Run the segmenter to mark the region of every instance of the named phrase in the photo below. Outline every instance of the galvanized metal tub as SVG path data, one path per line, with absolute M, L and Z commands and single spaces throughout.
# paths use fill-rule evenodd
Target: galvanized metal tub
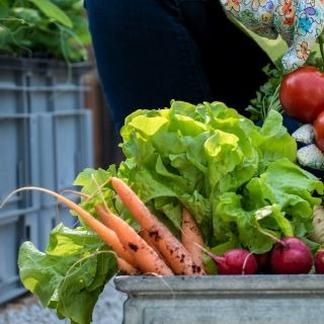
M 265 323 L 276 324 L 287 324 L 324 323 L 324 275 L 252 275 L 250 276 L 209 276 L 199 277 L 179 276 L 160 279 L 156 277 L 140 276 L 120 276 L 115 279 L 115 283 L 118 290 L 127 293 L 128 298 L 124 305 L 124 324 L 232 324 L 236 323 L 245 324 Z

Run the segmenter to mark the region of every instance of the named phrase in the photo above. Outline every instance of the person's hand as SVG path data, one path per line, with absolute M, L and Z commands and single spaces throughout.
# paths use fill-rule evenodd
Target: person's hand
M 283 65 L 286 71 L 290 71 L 304 65 L 315 43 L 322 33 L 324 28 L 324 2 L 321 0 L 300 0 L 296 1 L 292 0 L 220 0 L 226 13 L 232 15 L 246 27 L 252 31 L 264 37 L 271 39 L 275 39 L 280 35 L 287 43 L 289 47 L 282 60 Z

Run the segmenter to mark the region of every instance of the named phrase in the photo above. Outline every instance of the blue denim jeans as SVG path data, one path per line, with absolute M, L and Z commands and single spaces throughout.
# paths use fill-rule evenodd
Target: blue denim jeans
M 126 116 L 136 109 L 166 107 L 172 99 L 184 100 L 194 103 L 216 100 L 221 101 L 243 113 L 250 99 L 255 96 L 255 90 L 265 81 L 261 68 L 270 61 L 254 42 L 229 22 L 217 0 L 85 0 L 98 69 L 108 105 L 110 108 L 116 129 L 121 127 Z

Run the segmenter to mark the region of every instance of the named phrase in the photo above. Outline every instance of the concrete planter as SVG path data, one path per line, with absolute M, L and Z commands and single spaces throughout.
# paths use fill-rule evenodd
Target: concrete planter
M 126 277 L 116 277 L 115 282 L 117 289 L 128 294 L 128 298 L 124 305 L 124 324 L 213 324 L 248 324 L 260 323 L 283 324 L 293 324 L 320 323 L 324 322 L 323 316 L 324 302 L 324 276 L 318 275 L 255 275 L 253 276 L 222 276 L 188 277 L 180 276 L 160 279 L 155 277 Z

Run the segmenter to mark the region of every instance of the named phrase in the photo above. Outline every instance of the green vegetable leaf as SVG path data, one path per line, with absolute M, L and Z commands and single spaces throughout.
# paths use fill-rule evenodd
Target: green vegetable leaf
M 261 122 L 267 118 L 269 112 L 274 111 L 282 112 L 282 108 L 279 97 L 279 92 L 281 81 L 283 77 L 284 73 L 283 68 L 280 66 L 274 67 L 269 64 L 263 68 L 263 71 L 268 78 L 268 80 L 262 85 L 256 93 L 256 97 L 250 101 L 250 105 L 246 109 L 251 115 L 252 120 Z
M 47 16 L 57 22 L 69 28 L 72 28 L 73 24 L 69 17 L 57 6 L 53 3 L 48 0 L 28 0 L 31 2 L 37 7 Z
M 321 198 L 315 197 L 314 194 L 323 194 L 323 183 L 318 179 L 306 171 L 305 171 L 287 159 L 282 159 L 271 163 L 266 171 L 257 178 L 253 178 L 246 186 L 246 194 L 245 199 L 249 207 L 253 206 L 257 207 L 266 202 L 270 202 L 275 203 L 281 206 L 285 212 L 294 217 L 304 218 L 306 219 L 312 217 L 312 207 L 321 203 Z
M 86 17 L 83 6 L 82 1 L 78 0 L 50 0 L 32 0 L 16 1 L 0 0 L 0 54 L 18 56 L 39 57 L 39 55 L 55 59 L 63 59 L 68 63 L 76 61 L 81 61 L 87 59 L 87 52 L 86 47 L 91 41 Z
M 21 18 L 22 19 L 26 22 L 34 25 L 40 22 L 41 18 L 38 11 L 33 9 L 26 8 L 20 7 L 16 7 L 18 8 L 14 8 L 13 11 L 17 17 Z
M 283 119 L 280 113 L 276 111 L 271 110 L 265 120 L 260 132 L 261 137 L 262 135 L 261 142 L 259 148 L 262 154 L 261 159 L 261 165 L 265 165 L 269 162 L 275 161 L 280 158 L 285 157 L 291 161 L 295 161 L 297 154 L 297 144 L 295 140 L 289 135 L 286 128 L 282 125 Z
M 220 232 L 225 232 L 228 236 L 232 234 L 236 235 L 243 246 L 255 253 L 263 253 L 268 251 L 272 248 L 273 242 L 271 238 L 265 236 L 263 232 L 259 230 L 259 226 L 256 216 L 256 211 L 245 211 L 242 205 L 242 198 L 240 195 L 233 193 L 224 193 L 219 199 L 219 203 L 215 212 L 214 221 L 216 233 L 215 234 L 216 238 Z
M 117 269 L 116 260 L 114 254 L 106 250 L 104 245 L 98 237 L 98 236 L 81 228 L 72 230 L 61 225 L 59 225 L 52 231 L 48 246 L 45 253 L 39 252 L 31 242 L 25 242 L 20 248 L 18 261 L 20 273 L 20 277 L 25 287 L 37 296 L 44 306 L 56 309 L 59 317 L 66 317 L 71 319 L 75 323 L 86 324 L 91 322 L 92 312 L 94 306 L 106 282 L 116 273 Z
M 108 183 L 111 176 L 116 175 L 116 167 L 113 165 L 111 165 L 108 170 L 106 170 L 99 168 L 98 170 L 90 169 L 92 168 L 87 168 L 81 172 L 79 174 L 75 180 L 73 184 L 76 186 L 81 186 L 82 188 L 82 192 L 86 194 L 91 194 L 96 191 L 103 185 Z
M 312 229 L 312 224 L 313 206 L 321 204 L 322 199 L 315 195 L 323 195 L 324 186 L 321 181 L 309 173 L 303 170 L 295 164 L 286 159 L 281 159 L 270 164 L 266 171 L 258 177 L 253 178 L 244 188 L 243 193 L 245 204 L 245 209 L 250 210 L 260 208 L 270 203 L 280 206 L 281 212 L 287 215 L 294 232 L 296 236 L 302 237 Z M 287 235 L 284 229 L 289 224 L 285 225 L 277 218 L 280 222 L 282 232 Z
M 0 0 L 0 18 L 6 18 L 8 16 L 9 10 L 9 5 L 7 0 Z

